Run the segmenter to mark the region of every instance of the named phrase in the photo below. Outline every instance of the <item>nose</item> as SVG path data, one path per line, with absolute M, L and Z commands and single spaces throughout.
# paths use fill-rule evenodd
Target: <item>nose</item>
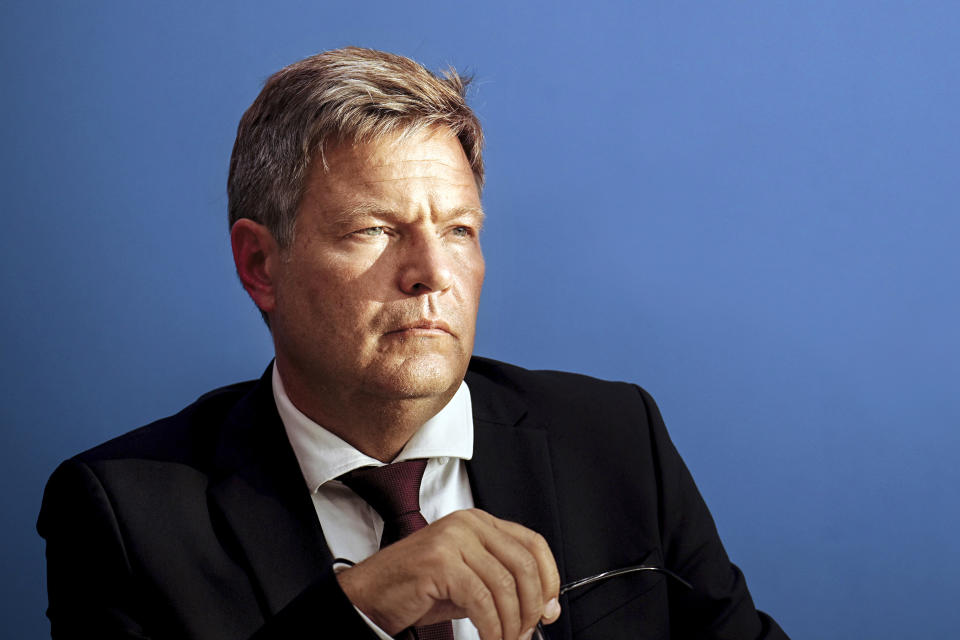
M 419 295 L 434 292 L 440 292 L 449 288 L 454 280 L 450 262 L 451 258 L 447 253 L 442 239 L 431 233 L 423 233 L 406 239 L 403 251 L 399 276 L 401 290 L 410 295 Z

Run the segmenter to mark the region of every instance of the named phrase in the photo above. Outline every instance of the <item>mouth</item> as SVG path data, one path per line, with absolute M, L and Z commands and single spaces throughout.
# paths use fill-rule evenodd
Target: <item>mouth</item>
M 402 326 L 387 332 L 386 335 L 412 336 L 453 335 L 448 324 L 440 320 L 419 320 Z

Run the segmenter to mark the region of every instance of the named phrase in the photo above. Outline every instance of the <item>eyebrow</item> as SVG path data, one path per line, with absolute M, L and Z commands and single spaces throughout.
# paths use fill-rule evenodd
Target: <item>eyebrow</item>
M 374 203 L 364 203 L 348 207 L 340 211 L 332 221 L 334 225 L 348 224 L 357 218 L 368 216 L 396 217 L 397 213 L 393 210 Z M 478 227 L 482 228 L 486 215 L 481 207 L 466 205 L 439 212 L 437 218 L 442 221 L 464 216 L 470 216 L 476 218 Z

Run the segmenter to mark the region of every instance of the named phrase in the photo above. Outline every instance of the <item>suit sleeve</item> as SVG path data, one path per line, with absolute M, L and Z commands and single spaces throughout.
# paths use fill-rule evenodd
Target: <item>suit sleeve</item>
M 148 638 L 138 621 L 138 606 L 133 594 L 130 565 L 108 497 L 99 481 L 86 465 L 68 461 L 57 469 L 47 485 L 37 526 L 39 534 L 46 539 L 47 580 L 49 603 L 47 611 L 53 638 Z
M 695 587 L 692 592 L 678 585 L 671 585 L 670 604 L 672 637 L 720 640 L 788 640 L 786 635 L 770 616 L 756 610 L 741 571 L 729 560 L 721 542 L 711 515 L 698 490 L 692 477 L 670 439 L 657 406 L 650 395 L 638 388 L 645 404 L 659 483 L 659 524 L 665 565 L 688 580 Z
M 119 523 L 107 492 L 94 472 L 82 461 L 70 460 L 61 465 L 53 474 L 46 488 L 37 527 L 46 544 L 49 607 L 46 612 L 51 624 L 51 637 L 57 640 L 87 639 L 118 640 L 175 638 L 182 640 L 187 634 L 154 624 L 158 617 L 158 604 L 143 594 L 142 582 L 137 579 Z M 340 588 L 332 568 L 328 567 L 313 583 L 253 634 L 255 640 L 346 638 L 377 640 L 377 636 L 364 622 Z M 240 634 L 236 640 L 244 640 L 250 634 Z M 233 638 L 225 631 L 219 638 Z

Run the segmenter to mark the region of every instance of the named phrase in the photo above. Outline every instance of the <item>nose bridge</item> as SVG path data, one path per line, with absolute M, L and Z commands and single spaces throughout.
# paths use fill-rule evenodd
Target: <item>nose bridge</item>
M 409 293 L 423 293 L 429 291 L 441 291 L 449 287 L 451 283 L 450 259 L 445 249 L 443 239 L 429 226 L 418 229 L 407 237 L 405 245 L 401 287 Z

